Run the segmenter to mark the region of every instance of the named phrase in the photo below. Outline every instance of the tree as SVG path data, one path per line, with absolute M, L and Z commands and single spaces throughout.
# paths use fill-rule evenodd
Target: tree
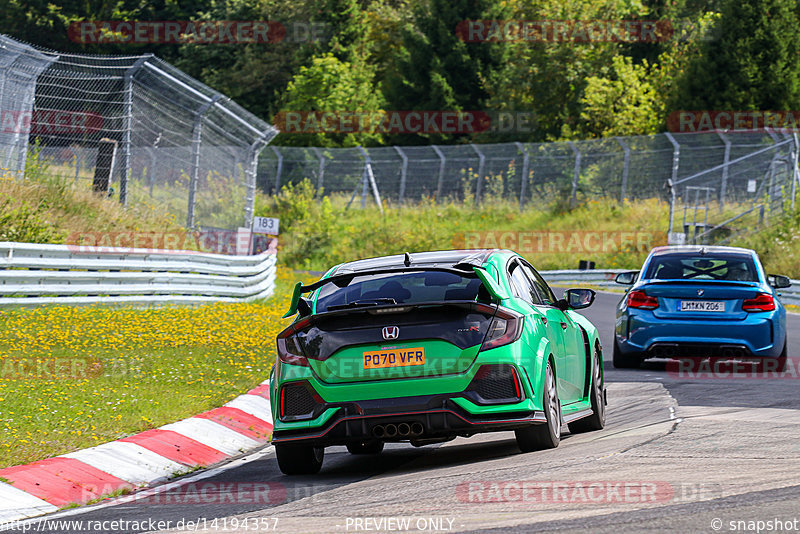
M 796 4 L 782 0 L 727 0 L 723 5 L 720 17 L 713 32 L 715 38 L 704 43 L 698 56 L 690 62 L 681 78 L 679 90 L 671 103 L 672 110 L 792 110 L 800 107 L 800 62 L 798 58 L 798 44 L 800 40 L 800 23 Z
M 467 42 L 459 37 L 457 29 L 464 21 L 504 17 L 501 3 L 488 0 L 430 0 L 416 4 L 413 22 L 406 24 L 401 33 L 403 45 L 395 61 L 394 68 L 388 73 L 386 84 L 387 100 L 395 110 L 418 110 L 471 111 L 483 110 L 490 95 L 487 86 L 505 60 L 505 47 L 504 43 Z M 428 136 L 418 137 L 404 136 L 394 141 L 423 143 Z M 448 137 L 433 136 L 426 140 L 440 142 Z
M 655 133 L 662 120 L 658 113 L 657 96 L 653 87 L 647 80 L 649 76 L 649 67 L 646 60 L 640 65 L 634 65 L 631 58 L 623 56 L 617 56 L 612 59 L 613 73 L 611 78 L 589 76 L 586 81 L 586 88 L 580 102 L 582 107 L 578 132 L 581 137 L 603 137 L 648 134 Z
M 334 118 L 329 124 L 333 130 L 351 128 L 356 131 L 340 133 L 324 131 L 328 127 L 315 120 L 320 116 L 314 113 L 304 114 L 297 112 L 333 112 L 334 116 L 342 117 L 351 112 L 370 112 L 371 117 L 379 116 L 383 109 L 384 101 L 379 87 L 375 88 L 373 80 L 374 73 L 368 65 L 357 58 L 355 63 L 342 62 L 331 53 L 312 59 L 311 65 L 301 67 L 286 89 L 285 101 L 275 122 L 280 126 L 286 119 L 288 113 L 296 113 L 299 119 L 294 122 L 300 126 L 293 129 L 307 133 L 288 132 L 279 135 L 274 143 L 283 145 L 335 147 L 340 146 L 373 145 L 382 143 L 382 135 L 372 131 L 358 131 L 354 123 L 341 129 Z

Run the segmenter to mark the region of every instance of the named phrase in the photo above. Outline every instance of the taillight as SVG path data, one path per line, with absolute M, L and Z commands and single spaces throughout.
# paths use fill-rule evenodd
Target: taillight
M 498 310 L 490 323 L 486 336 L 480 350 L 487 350 L 509 344 L 519 339 L 522 332 L 524 317 L 513 314 L 507 311 Z
M 290 337 L 286 338 L 277 338 L 277 351 L 280 361 L 287 364 L 309 367 L 309 362 L 305 355 L 303 355 L 298 345 L 295 337 Z
M 289 326 L 277 335 L 277 350 L 278 356 L 281 362 L 288 364 L 309 367 L 309 362 L 299 345 L 295 334 L 299 331 L 309 326 L 311 322 L 309 317 Z
M 775 310 L 775 303 L 772 295 L 765 293 L 759 293 L 755 298 L 743 300 L 742 310 L 750 312 L 771 311 Z
M 639 290 L 634 290 L 629 292 L 626 303 L 628 307 L 632 308 L 647 309 L 656 309 L 659 305 L 657 297 L 649 296 L 643 291 Z

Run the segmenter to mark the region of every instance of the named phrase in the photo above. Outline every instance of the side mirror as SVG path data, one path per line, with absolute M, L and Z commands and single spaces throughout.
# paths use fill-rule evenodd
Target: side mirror
M 786 276 L 773 274 L 774 275 L 768 275 L 768 280 L 771 286 L 777 289 L 790 287 L 792 284 L 791 279 Z
M 596 294 L 594 290 L 583 288 L 577 289 L 568 289 L 565 293 L 565 300 L 569 308 L 575 310 L 587 308 L 594 302 Z
M 628 271 L 630 272 L 619 273 L 615 278 L 615 282 L 619 284 L 626 285 L 632 285 L 636 280 L 638 276 L 639 272 L 637 271 Z

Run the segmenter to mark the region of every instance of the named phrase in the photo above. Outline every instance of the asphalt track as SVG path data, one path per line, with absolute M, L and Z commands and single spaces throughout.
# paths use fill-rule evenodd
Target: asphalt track
M 602 292 L 586 314 L 601 331 L 608 388 L 607 428 L 600 432 L 564 436 L 558 449 L 526 454 L 518 452 L 512 433 L 489 434 L 421 448 L 392 444 L 378 457 L 353 457 L 342 447 L 328 448 L 323 469 L 318 475 L 288 478 L 279 473 L 271 447 L 214 470 L 183 478 L 170 499 L 169 493 L 150 490 L 142 496 L 59 513 L 27 524 L 30 532 L 152 532 L 152 522 L 164 521 L 172 532 L 535 532 L 792 532 L 800 529 L 800 377 L 760 378 L 746 372 L 735 377 L 723 372 L 708 377 L 684 376 L 670 370 L 665 361 L 649 361 L 639 370 L 615 370 L 611 365 L 610 352 L 615 306 L 621 296 Z M 800 315 L 789 315 L 789 356 L 800 357 Z M 62 521 L 84 521 L 69 526 Z

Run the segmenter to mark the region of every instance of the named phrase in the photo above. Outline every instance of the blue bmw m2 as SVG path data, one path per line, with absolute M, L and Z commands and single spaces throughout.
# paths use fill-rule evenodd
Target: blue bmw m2
M 637 368 L 646 358 L 753 360 L 779 371 L 785 370 L 787 354 L 786 311 L 779 298 L 778 289 L 790 286 L 792 281 L 784 275 L 766 275 L 756 252 L 748 249 L 717 246 L 669 246 L 652 249 L 640 271 L 617 274 L 616 282 L 631 286 L 617 307 L 613 353 L 613 365 L 618 368 Z

